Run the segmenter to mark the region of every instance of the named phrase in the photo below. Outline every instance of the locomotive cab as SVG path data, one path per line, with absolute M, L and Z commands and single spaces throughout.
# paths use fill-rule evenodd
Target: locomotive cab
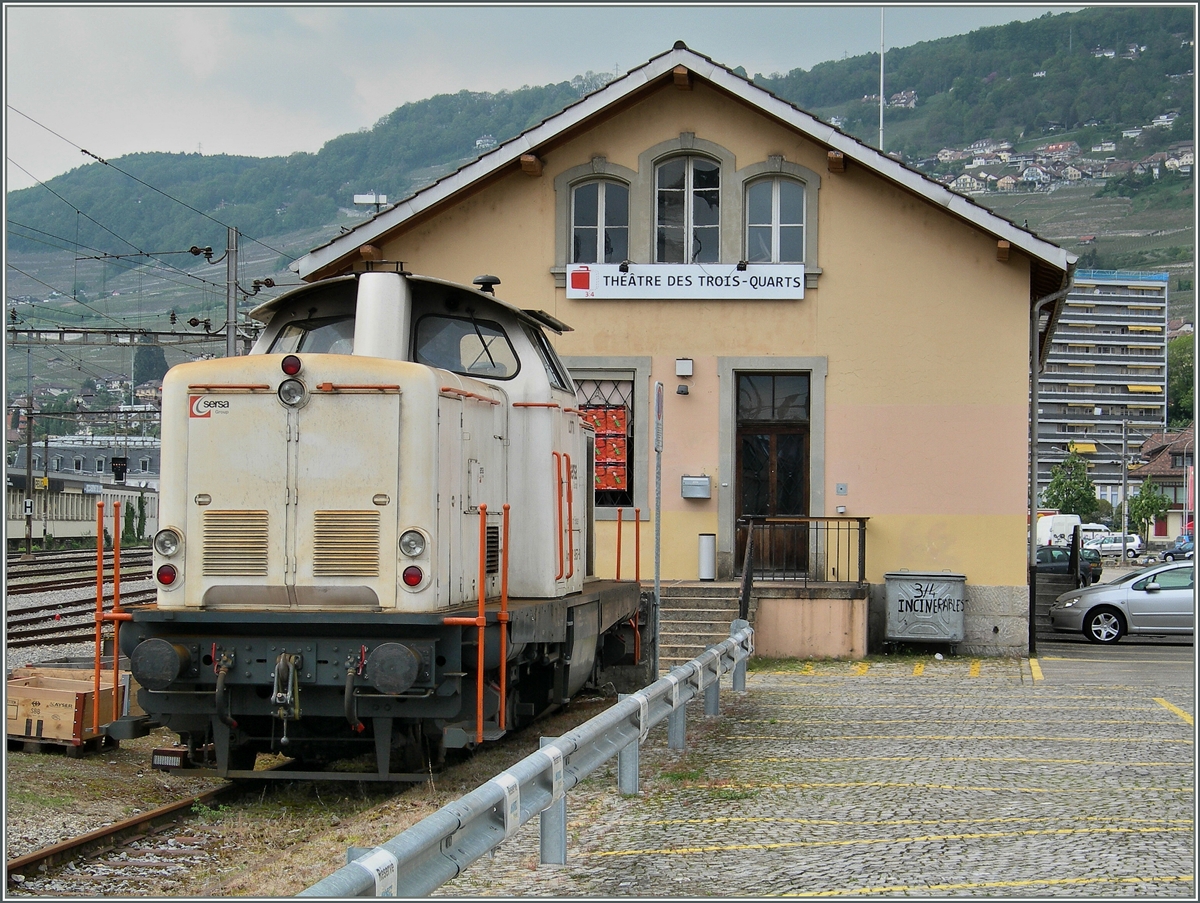
M 592 677 L 605 633 L 637 630 L 637 587 L 588 584 L 589 432 L 574 404 L 573 383 L 543 331 L 569 328 L 545 313 L 520 310 L 484 291 L 375 264 L 373 269 L 300 287 L 250 312 L 266 325 L 249 356 L 177 365 L 163 381 L 161 528 L 154 541 L 158 602 L 121 634 L 145 708 L 195 746 L 213 749 L 218 773 L 230 773 L 261 751 L 282 751 L 309 760 L 326 760 L 368 743 L 381 776 L 389 774 L 393 751 L 448 746 L 472 746 L 571 698 Z

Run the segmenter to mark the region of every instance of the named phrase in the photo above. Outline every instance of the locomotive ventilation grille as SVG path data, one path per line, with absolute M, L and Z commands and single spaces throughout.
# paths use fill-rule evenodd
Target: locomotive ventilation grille
M 488 526 L 486 529 L 486 573 L 498 573 L 500 568 L 500 528 L 496 526 Z
M 203 573 L 207 576 L 265 576 L 268 572 L 268 511 L 234 510 L 206 511 L 203 516 Z
M 374 511 L 314 511 L 313 576 L 378 576 L 380 549 L 380 515 Z

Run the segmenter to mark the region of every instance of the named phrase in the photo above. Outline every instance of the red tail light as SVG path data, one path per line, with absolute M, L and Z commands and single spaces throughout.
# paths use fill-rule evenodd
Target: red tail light
M 281 365 L 282 371 L 289 376 L 294 376 L 301 371 L 301 361 L 296 355 L 288 355 L 283 358 Z
M 423 572 L 419 567 L 413 566 L 408 566 L 403 572 L 402 577 L 404 584 L 410 587 L 414 587 L 420 584 L 423 578 Z
M 157 569 L 156 574 L 157 579 L 161 584 L 169 586 L 173 584 L 177 577 L 177 572 L 175 567 L 169 564 L 164 564 Z

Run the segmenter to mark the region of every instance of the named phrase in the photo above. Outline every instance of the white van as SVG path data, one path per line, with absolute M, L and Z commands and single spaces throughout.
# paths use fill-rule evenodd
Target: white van
M 1039 517 L 1037 521 L 1037 542 L 1038 546 L 1055 545 L 1068 545 L 1071 541 L 1075 526 L 1082 526 L 1081 518 L 1077 515 L 1056 514 Z
M 1111 535 L 1112 529 L 1102 524 L 1094 523 L 1085 523 L 1081 525 L 1081 542 L 1085 544 L 1091 541 Z

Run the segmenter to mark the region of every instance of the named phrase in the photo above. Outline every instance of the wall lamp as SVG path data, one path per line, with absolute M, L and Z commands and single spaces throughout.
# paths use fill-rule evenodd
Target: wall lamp
M 736 269 L 743 272 L 747 270 L 748 262 L 747 260 L 742 260 L 737 263 Z
M 622 273 L 628 273 L 631 261 L 626 258 L 619 266 L 619 271 Z

